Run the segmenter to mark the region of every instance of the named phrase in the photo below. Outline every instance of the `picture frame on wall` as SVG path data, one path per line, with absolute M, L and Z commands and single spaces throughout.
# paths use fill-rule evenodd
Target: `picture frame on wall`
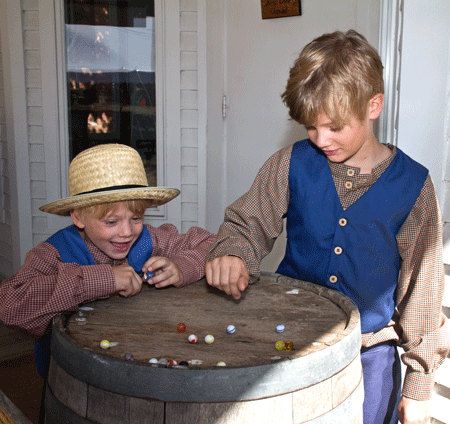
M 294 16 L 299 16 L 302 14 L 301 7 L 301 0 L 261 0 L 261 5 L 262 19 L 269 19 Z

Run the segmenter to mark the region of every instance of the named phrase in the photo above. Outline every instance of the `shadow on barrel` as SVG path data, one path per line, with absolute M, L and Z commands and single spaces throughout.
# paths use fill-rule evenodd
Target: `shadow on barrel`
M 358 310 L 351 301 L 336 291 L 276 274 L 264 273 L 258 283 L 250 287 L 242 301 L 236 301 L 210 288 L 202 281 L 181 289 L 149 289 L 130 299 L 116 297 L 92 303 L 93 311 L 89 313 L 86 325 L 78 325 L 75 319 L 56 318 L 53 325 L 52 357 L 46 397 L 47 423 L 122 423 L 194 424 L 267 423 L 361 423 L 363 392 L 360 356 L 360 324 Z M 188 368 L 169 368 L 147 363 L 150 357 L 186 360 L 196 359 L 199 363 Z M 187 342 L 187 336 L 191 331 L 200 337 L 212 333 L 216 340 L 211 346 L 201 342 L 194 346 Z M 274 346 L 277 340 L 293 341 L 294 351 L 277 351 Z M 117 342 L 117 347 L 102 351 L 98 341 L 108 338 Z M 187 325 L 187 334 L 176 333 L 176 323 L 182 321 Z M 232 322 L 237 328 L 236 334 L 226 334 L 225 327 Z M 275 333 L 275 325 L 282 322 L 286 329 L 284 333 Z M 133 353 L 134 361 L 123 359 Z M 219 361 L 226 362 L 226 367 L 216 365 Z

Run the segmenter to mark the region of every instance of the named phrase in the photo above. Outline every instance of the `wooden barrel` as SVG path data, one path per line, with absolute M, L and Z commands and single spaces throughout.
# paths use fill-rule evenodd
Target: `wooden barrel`
M 363 394 L 360 354 L 360 324 L 358 310 L 349 299 L 333 290 L 275 274 L 263 274 L 260 281 L 249 287 L 241 300 L 237 301 L 209 287 L 204 280 L 181 289 L 144 287 L 139 295 L 126 299 L 119 296 L 91 303 L 92 311 L 54 319 L 51 364 L 46 397 L 47 423 L 156 423 L 160 424 L 209 423 L 361 423 Z M 293 350 L 276 350 L 275 341 L 293 342 Z M 193 345 L 187 341 L 190 334 L 198 335 L 199 343 Z M 106 339 L 114 344 L 108 349 L 102 349 L 99 342 Z M 181 322 L 185 323 L 187 332 L 179 333 L 176 325 Z M 205 343 L 204 337 L 209 334 L 216 338 L 212 344 Z M 230 323 L 236 327 L 234 334 L 227 333 L 226 328 Z M 281 333 L 275 332 L 276 324 L 284 324 L 285 330 Z M 185 365 L 164 364 L 164 359 L 176 361 Z M 162 362 L 154 366 L 148 362 L 151 357 Z

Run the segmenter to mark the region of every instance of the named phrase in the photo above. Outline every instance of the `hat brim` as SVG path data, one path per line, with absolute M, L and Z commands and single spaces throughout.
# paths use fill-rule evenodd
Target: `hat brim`
M 165 204 L 177 196 L 180 192 L 178 189 L 162 187 L 138 187 L 140 188 L 117 189 L 77 195 L 65 198 L 43 205 L 39 209 L 44 212 L 64 216 L 69 215 L 71 210 L 92 206 L 104 203 L 125 201 L 132 200 L 149 200 L 150 207 L 154 207 Z

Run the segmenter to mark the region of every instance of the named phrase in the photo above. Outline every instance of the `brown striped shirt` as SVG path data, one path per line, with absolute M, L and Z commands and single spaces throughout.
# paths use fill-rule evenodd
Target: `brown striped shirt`
M 392 340 L 396 342 L 406 351 L 401 358 L 407 367 L 403 390 L 404 396 L 419 400 L 429 399 L 434 381 L 434 372 L 444 359 L 450 346 L 450 330 L 441 309 L 444 281 L 442 254 L 442 224 L 438 202 L 430 176 L 428 176 L 419 197 L 397 235 L 397 243 L 402 261 L 397 290 L 396 312 L 388 326 L 375 333 L 363 334 L 362 343 L 365 347 Z M 289 201 L 289 169 L 292 145 L 277 151 L 260 169 L 250 190 L 226 209 L 224 222 L 219 229 L 218 238 L 209 255 L 208 259 L 226 255 L 238 256 L 244 260 L 253 280 L 259 277 L 261 260 L 270 252 L 276 239 L 283 232 L 283 218 L 287 212 Z M 335 186 L 344 210 L 360 198 L 377 180 L 390 164 L 397 151 L 395 147 L 389 146 L 392 150 L 391 156 L 376 166 L 370 174 L 360 174 L 360 168 L 329 162 Z

